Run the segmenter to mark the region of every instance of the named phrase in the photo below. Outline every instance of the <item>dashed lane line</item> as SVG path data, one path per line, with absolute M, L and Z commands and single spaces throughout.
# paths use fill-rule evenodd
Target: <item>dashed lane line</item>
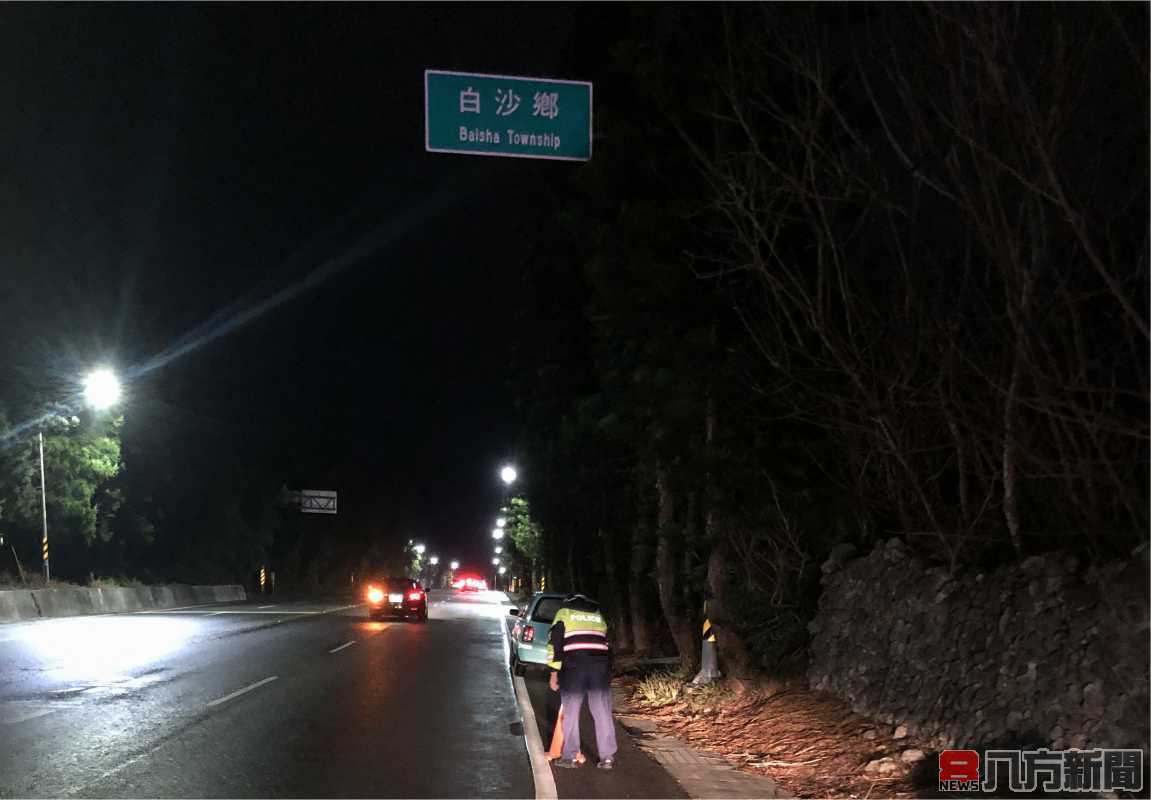
M 333 654 L 353 645 L 357 643 L 354 639 L 345 643 L 329 650 L 329 653 Z
M 264 685 L 277 680 L 279 676 L 271 676 L 264 679 L 260 680 L 229 694 L 207 703 L 208 708 L 227 702 Z

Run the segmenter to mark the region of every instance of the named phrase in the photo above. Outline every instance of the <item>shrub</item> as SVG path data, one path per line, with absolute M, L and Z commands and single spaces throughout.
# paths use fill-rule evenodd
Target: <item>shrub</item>
M 661 671 L 652 674 L 640 680 L 636 689 L 636 699 L 643 705 L 653 708 L 657 708 L 672 704 L 680 698 L 682 687 L 682 679 L 675 674 L 665 671 Z

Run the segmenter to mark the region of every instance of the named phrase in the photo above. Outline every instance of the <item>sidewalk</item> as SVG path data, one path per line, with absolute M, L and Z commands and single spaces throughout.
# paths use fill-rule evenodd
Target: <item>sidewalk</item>
M 585 705 L 581 717 L 581 747 L 589 762 L 582 768 L 574 770 L 552 768 L 559 798 L 600 800 L 610 798 L 689 798 L 693 800 L 711 800 L 721 798 L 744 800 L 783 797 L 772 780 L 739 772 L 718 756 L 701 753 L 676 739 L 661 735 L 652 722 L 616 714 L 618 750 L 616 769 L 605 773 L 593 767 L 598 758 L 595 747 L 594 726 Z M 550 743 L 558 710 L 558 695 L 550 691 L 541 673 L 527 675 L 526 682 L 545 749 Z M 619 693 L 616 689 L 616 707 L 621 707 Z
M 734 768 L 718 755 L 695 750 L 678 739 L 661 734 L 655 722 L 617 714 L 617 720 L 629 733 L 640 749 L 652 757 L 675 778 L 693 800 L 710 800 L 714 798 L 733 798 L 737 800 L 751 800 L 755 798 L 781 798 L 785 796 L 775 782 L 766 777 L 750 775 Z M 616 707 L 622 707 L 623 690 L 614 689 Z

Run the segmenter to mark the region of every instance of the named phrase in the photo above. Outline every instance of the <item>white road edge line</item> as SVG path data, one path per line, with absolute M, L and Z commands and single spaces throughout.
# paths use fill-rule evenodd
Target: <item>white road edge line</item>
M 271 604 L 267 605 L 257 606 L 258 609 L 274 608 L 273 607 L 277 604 Z
M 355 603 L 317 612 L 323 614 L 337 613 L 337 612 L 354 608 L 364 605 L 363 603 Z
M 345 643 L 334 648 L 329 650 L 329 653 L 336 653 L 342 650 L 355 644 L 357 642 L 354 640 Z
M 513 681 L 517 698 L 521 713 L 525 739 L 533 776 L 536 800 L 557 800 L 558 796 L 553 773 L 546 757 L 537 722 L 524 679 L 520 676 L 515 676 Z
M 258 681 L 229 694 L 207 703 L 207 707 L 215 706 L 233 699 L 266 684 L 277 680 L 279 676 L 272 676 Z

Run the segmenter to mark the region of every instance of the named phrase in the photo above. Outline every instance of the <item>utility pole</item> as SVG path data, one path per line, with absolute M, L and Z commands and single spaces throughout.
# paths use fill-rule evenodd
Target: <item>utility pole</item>
M 46 589 L 50 579 L 48 532 L 46 501 L 46 486 L 43 443 L 43 434 L 40 430 L 38 434 L 42 505 L 42 520 L 43 524 L 42 543 L 42 555 L 45 584 Z

